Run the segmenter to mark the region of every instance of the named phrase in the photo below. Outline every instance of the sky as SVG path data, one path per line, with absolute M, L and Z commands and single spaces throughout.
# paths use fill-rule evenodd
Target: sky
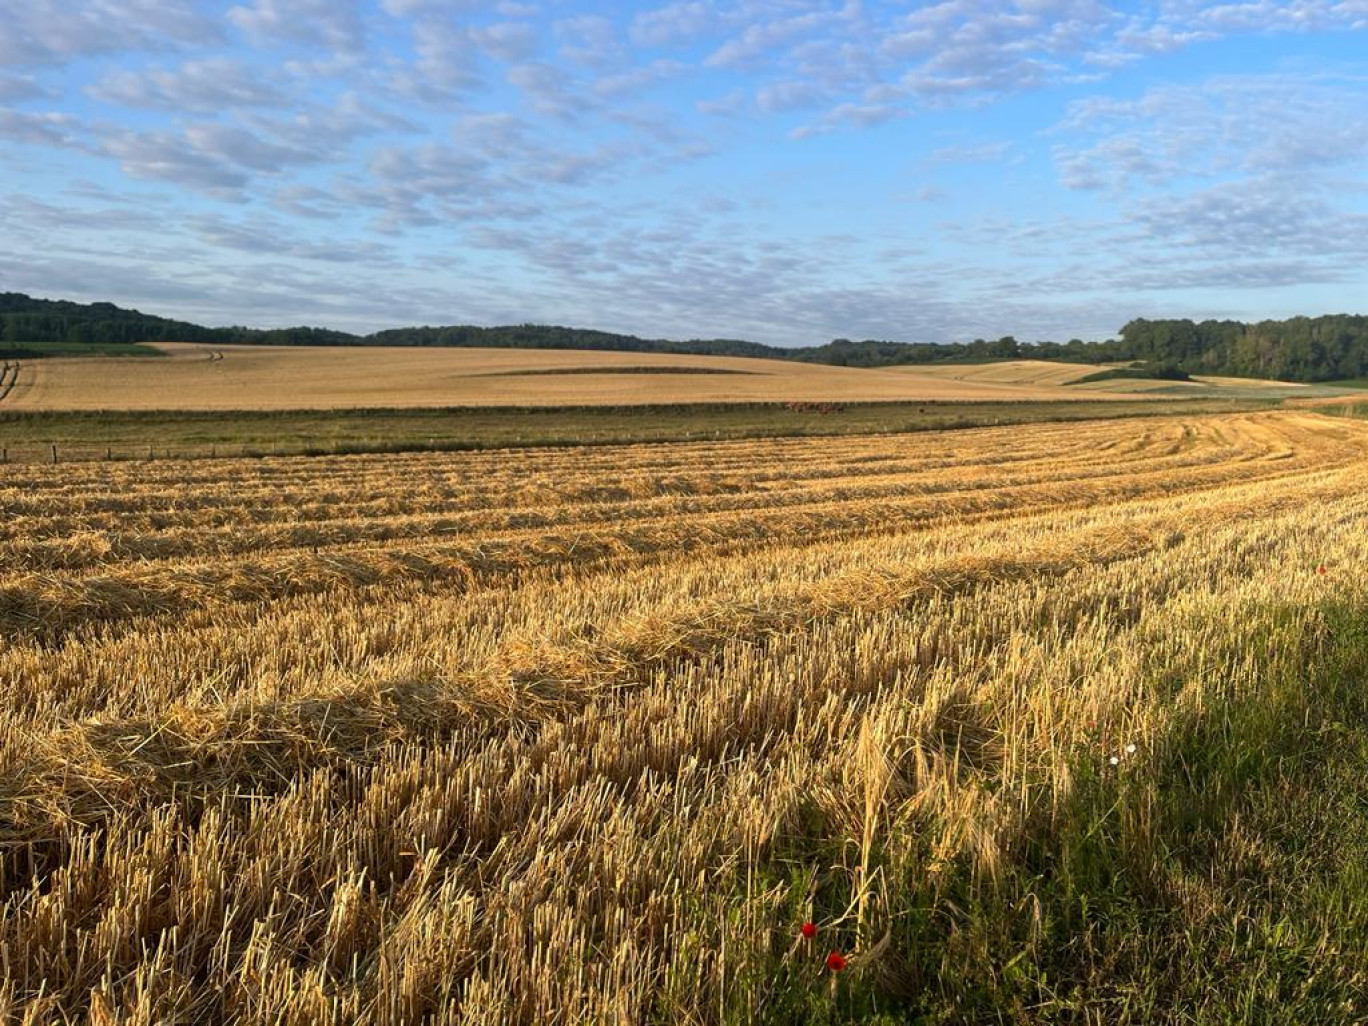
M 1191 2 L 766 0 L 587 3 L 580 0 L 0 0 L 0 291 L 119 304 L 210 324 L 319 325 L 358 331 L 417 324 L 555 323 L 669 338 L 732 337 L 783 345 L 819 344 L 836 337 L 945 341 L 1012 334 L 1023 341 L 1108 338 L 1134 316 L 1261 318 L 1363 310 L 1368 264 L 1368 0 L 1200 4 Z

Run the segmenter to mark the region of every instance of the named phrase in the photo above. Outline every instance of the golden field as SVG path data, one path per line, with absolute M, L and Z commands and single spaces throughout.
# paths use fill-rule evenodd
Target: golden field
M 973 364 L 907 365 L 896 368 L 899 373 L 977 384 L 1033 385 L 1055 387 L 1070 384 L 1109 365 L 1104 365 L 1032 360 L 1004 360 L 992 362 Z
M 1207 377 L 1182 382 L 1118 379 L 1077 384 L 1098 365 L 1024 361 L 875 368 L 850 368 L 762 359 L 597 351 L 443 348 L 210 346 L 162 343 L 166 357 L 57 357 L 6 363 L 0 371 L 0 403 L 12 410 L 262 410 L 448 407 L 610 405 L 758 402 L 918 402 L 1106 400 L 1194 396 L 1239 399 L 1337 395 L 1343 391 L 1276 381 Z
M 1194 375 L 1190 381 L 1175 381 L 1156 379 L 1120 378 L 1089 382 L 1081 380 L 1098 371 L 1123 366 L 1119 364 L 1092 364 L 1029 360 L 1004 360 L 978 364 L 949 364 L 898 367 L 897 372 L 964 384 L 1027 386 L 1057 390 L 1051 393 L 1059 398 L 1085 390 L 1095 398 L 1102 395 L 1130 394 L 1136 396 L 1151 394 L 1181 396 L 1188 393 L 1223 396 L 1231 398 L 1260 396 L 1297 399 L 1303 396 L 1324 395 L 1327 389 L 1337 395 L 1346 391 L 1329 386 L 1263 379 L 1207 375 Z
M 440 348 L 274 347 L 246 346 L 213 348 L 187 344 L 160 345 L 170 358 L 50 358 L 24 362 L 4 403 L 6 409 L 31 410 L 195 409 L 256 410 L 384 407 L 621 405 L 626 404 L 803 401 L 980 400 L 1095 399 L 1112 395 L 1036 384 L 916 374 L 905 370 L 848 368 L 757 359 L 588 351 Z
M 1316 664 L 1327 645 L 1326 594 L 1363 598 L 1368 426 L 1303 411 L 917 434 L 438 454 L 9 467 L 0 490 L 0 896 L 0 1016 L 14 1022 L 571 1023 L 1169 1021 L 1123 985 L 1146 937 L 1089 911 L 1121 884 L 1094 881 L 1052 904 L 1087 851 L 1109 851 L 1142 905 L 1172 912 L 1176 938 L 1248 923 L 1221 964 L 1296 947 L 1311 1009 L 1368 983 L 1363 949 L 1308 912 L 1262 947 L 1250 902 L 1281 864 L 1252 810 L 1236 803 L 1253 790 L 1202 785 L 1170 846 L 1171 766 L 1204 780 L 1183 739 L 1231 736 L 1229 710 Z M 1165 933 L 1134 972 L 1168 995 L 1192 978 L 1193 1002 L 1220 1000 Z M 823 966 L 829 949 L 849 960 L 840 973 Z M 1341 1003 L 1319 1021 L 1357 1021 Z M 1212 856 L 1183 860 L 1208 833 Z M 1276 724 L 1303 724 L 1279 705 Z

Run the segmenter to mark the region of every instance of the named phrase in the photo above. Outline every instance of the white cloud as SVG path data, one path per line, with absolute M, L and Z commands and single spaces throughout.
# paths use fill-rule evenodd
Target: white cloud
M 825 113 L 815 122 L 796 128 L 791 134 L 792 138 L 800 140 L 827 134 L 836 130 L 849 127 L 870 128 L 907 116 L 908 112 L 904 107 L 894 104 L 847 104 L 838 105 Z
M 1004 160 L 1013 147 L 1013 143 L 1009 141 L 986 143 L 974 145 L 956 145 L 939 148 L 931 153 L 926 160 L 927 165 L 947 165 L 985 163 L 997 163 Z
M 74 134 L 81 126 L 75 117 L 59 112 L 33 113 L 0 107 L 0 138 L 16 144 L 44 146 L 63 148 L 78 148 L 80 144 Z
M 516 62 L 528 59 L 536 52 L 538 44 L 537 32 L 534 26 L 525 22 L 500 22 L 471 29 L 471 38 L 492 57 L 507 62 Z
M 741 68 L 770 63 L 782 51 L 782 47 L 817 32 L 836 21 L 841 15 L 835 11 L 817 11 L 786 18 L 753 22 L 737 35 L 725 42 L 706 58 L 705 64 L 712 67 Z
M 10 103 L 24 101 L 39 98 L 49 98 L 53 96 L 53 92 L 40 84 L 31 76 L 12 75 L 0 73 L 0 103 Z
M 686 75 L 692 70 L 690 65 L 683 62 L 666 59 L 659 59 L 647 65 L 634 67 L 620 73 L 606 74 L 596 80 L 593 85 L 594 92 L 602 96 L 639 96 L 659 83 Z
M 373 267 L 384 266 L 394 261 L 393 246 L 375 242 L 338 239 L 321 242 L 302 237 L 298 231 L 278 219 L 267 218 L 231 219 L 216 215 L 197 215 L 188 219 L 188 227 L 202 240 L 216 247 L 254 255 L 271 254 L 327 263 L 358 263 Z
M 520 89 L 531 108 L 542 115 L 558 118 L 573 118 L 586 112 L 594 105 L 577 90 L 572 76 L 563 68 L 547 62 L 531 62 L 511 67 L 506 76 L 508 82 Z
M 223 35 L 217 23 L 200 12 L 191 0 L 102 0 L 98 3 L 62 0 L 22 0 L 4 10 L 4 24 L 0 36 L 0 66 L 12 68 L 65 64 L 82 58 L 131 51 L 161 50 L 215 42 Z
M 1124 188 L 1138 179 L 1159 183 L 1185 178 L 1239 174 L 1304 173 L 1355 164 L 1368 156 L 1368 84 L 1321 75 L 1270 74 L 1216 77 L 1194 86 L 1156 86 L 1133 100 L 1103 98 L 1073 102 L 1058 131 L 1072 138 L 1056 147 L 1056 159 L 1066 185 L 1085 188 L 1107 187 Z
M 253 0 L 251 6 L 230 7 L 227 17 L 233 24 L 259 41 L 274 44 L 289 43 L 315 45 L 346 52 L 356 51 L 362 47 L 364 35 L 359 11 L 354 0 Z
M 199 151 L 182 136 L 167 132 L 141 133 L 127 131 L 108 136 L 104 142 L 105 150 L 118 161 L 125 172 L 136 178 L 161 180 L 203 190 L 225 198 L 237 197 L 241 189 L 248 184 L 249 176 L 240 169 L 218 158 Z
M 560 50 L 561 56 L 584 66 L 599 69 L 622 66 L 631 62 L 631 56 L 626 50 L 619 35 L 617 26 L 609 18 L 599 15 L 583 15 L 556 22 L 555 29 L 557 36 L 563 40 Z
M 716 19 L 709 5 L 698 0 L 684 0 L 638 14 L 630 24 L 630 37 L 637 45 L 649 47 L 662 47 L 687 45 L 714 28 Z
M 282 106 L 290 102 L 290 97 L 259 68 L 253 67 L 233 58 L 216 57 L 189 61 L 174 70 L 157 69 L 146 71 L 117 70 L 109 73 L 90 89 L 91 96 L 106 102 L 136 107 L 157 108 L 176 111 L 219 111 L 230 108 L 262 106 Z
M 1356 265 L 1368 255 L 1368 215 L 1338 208 L 1328 191 L 1299 177 L 1267 175 L 1219 184 L 1187 194 L 1154 196 L 1142 202 L 1130 219 L 1132 224 L 1149 238 L 1161 240 L 1166 244 L 1201 251 L 1211 257 L 1298 258 L 1317 264 L 1339 264 L 1343 256 L 1351 255 Z
M 403 125 L 369 110 L 363 103 L 345 93 L 329 108 L 304 107 L 286 117 L 245 114 L 233 121 L 205 120 L 183 123 L 173 130 L 138 131 L 104 128 L 103 135 L 104 152 L 118 160 L 126 172 L 138 178 L 162 180 L 215 195 L 233 195 L 257 178 L 281 178 L 308 168 L 347 161 L 349 144 L 363 136 L 403 130 Z
M 826 99 L 828 94 L 826 90 L 814 82 L 802 80 L 788 80 L 762 86 L 757 93 L 755 100 L 756 108 L 764 113 L 783 113 L 813 107 Z
M 481 85 L 479 66 L 482 51 L 467 27 L 447 18 L 423 17 L 412 23 L 413 46 L 418 58 L 414 66 L 401 68 L 392 74 L 392 80 L 402 92 L 412 94 L 435 94 L 444 100 L 450 92 L 465 92 Z

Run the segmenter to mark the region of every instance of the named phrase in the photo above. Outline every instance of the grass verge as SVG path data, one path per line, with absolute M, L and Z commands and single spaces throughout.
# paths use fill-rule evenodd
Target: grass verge
M 1081 745 L 1071 761 L 1073 788 L 1056 815 L 1041 815 L 993 882 L 975 879 L 966 866 L 951 864 L 927 875 L 928 854 L 902 838 L 876 848 L 867 863 L 888 882 L 889 925 L 867 972 L 824 973 L 821 953 L 857 944 L 850 928 L 825 932 L 810 953 L 797 944 L 755 973 L 778 981 L 766 1021 L 809 1024 L 864 1023 L 1340 1023 L 1368 1023 L 1368 758 L 1368 607 L 1338 599 L 1312 609 L 1264 609 L 1249 620 L 1249 632 L 1211 664 L 1267 652 L 1269 669 L 1236 690 L 1188 703 L 1186 681 L 1155 666 L 1154 693 L 1172 695 L 1170 729 L 1149 751 L 1111 761 L 1095 745 Z M 841 921 L 860 898 L 851 889 L 824 888 L 807 876 L 772 881 L 790 894 L 813 894 L 817 916 Z M 814 854 L 838 861 L 841 853 L 802 851 L 798 840 L 794 862 L 811 866 Z

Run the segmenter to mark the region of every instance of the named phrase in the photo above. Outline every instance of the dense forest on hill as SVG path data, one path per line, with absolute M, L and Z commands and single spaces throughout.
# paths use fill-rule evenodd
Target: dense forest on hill
M 1368 377 L 1368 316 L 1334 315 L 1247 324 L 1235 321 L 1134 320 L 1124 326 L 1116 340 L 1020 343 L 1014 337 L 958 343 L 923 343 L 838 339 L 820 346 L 787 348 L 734 339 L 665 340 L 566 327 L 525 324 L 499 327 L 455 326 L 398 328 L 363 336 L 330 329 L 307 327 L 268 329 L 205 326 L 154 316 L 104 303 L 84 304 L 33 298 L 16 292 L 0 294 L 0 355 L 21 353 L 26 345 L 65 343 L 96 345 L 178 341 L 219 344 L 423 346 L 574 349 L 756 357 L 864 367 L 1010 359 L 1035 359 L 1101 363 L 1137 361 L 1182 372 L 1269 378 L 1309 382 Z
M 254 329 L 238 327 L 212 328 L 142 313 L 103 302 L 83 304 L 68 301 L 39 299 L 16 293 L 0 293 L 0 346 L 8 349 L 44 343 L 120 344 L 175 341 L 188 342 L 298 345 L 360 344 L 361 338 L 347 333 L 318 328 Z
M 698 339 L 683 341 L 652 339 L 593 330 L 554 326 L 525 324 L 499 327 L 453 326 L 400 328 L 377 332 L 358 340 L 362 345 L 474 347 L 599 350 L 771 358 L 784 358 L 786 350 L 742 340 L 720 339 Z
M 1296 317 L 1283 321 L 1265 321 L 1250 325 L 1235 321 L 1135 320 L 1125 326 L 1117 342 L 1105 344 L 1115 346 L 1122 359 L 1170 363 L 1190 372 L 1311 382 L 1368 377 L 1368 317 L 1357 315 L 1329 315 L 1317 317 Z

